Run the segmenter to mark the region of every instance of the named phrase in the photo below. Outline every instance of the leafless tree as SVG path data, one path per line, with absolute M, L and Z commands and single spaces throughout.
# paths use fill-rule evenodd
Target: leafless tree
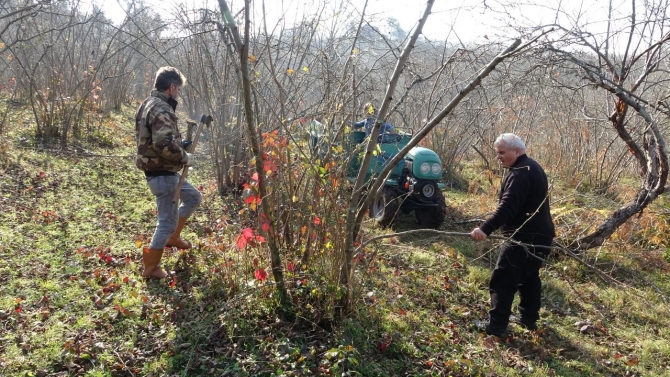
M 562 120 L 582 130 L 577 136 L 580 143 L 602 143 L 591 150 L 604 150 L 617 161 L 625 161 L 626 154 L 613 148 L 623 146 L 636 162 L 642 185 L 633 199 L 614 212 L 590 233 L 573 241 L 572 246 L 579 250 L 585 250 L 602 245 L 621 225 L 643 210 L 664 192 L 668 174 L 668 156 L 664 138 L 664 124 L 670 114 L 667 86 L 668 44 L 670 40 L 670 26 L 667 21 L 667 1 L 640 2 L 634 1 L 619 3 L 606 1 L 589 3 L 572 9 L 559 5 L 554 8 L 554 18 L 542 24 L 528 25 L 529 20 L 515 19 L 513 5 L 503 5 L 502 11 L 511 16 L 516 30 L 523 34 L 534 33 L 542 29 L 554 28 L 556 32 L 548 35 L 534 52 L 538 59 L 534 68 L 542 70 L 551 80 L 544 84 L 562 88 L 562 92 L 579 98 L 575 103 L 582 103 L 581 107 L 567 109 Z M 605 184 L 620 173 L 603 170 L 598 172 Z M 597 121 L 601 126 L 608 124 L 613 133 L 591 128 Z M 598 117 L 598 110 L 603 107 L 608 109 L 606 116 Z M 600 104 L 595 101 L 583 101 L 588 97 L 599 98 Z M 590 91 L 596 87 L 601 94 L 595 96 Z M 565 142 L 570 136 L 560 135 L 561 142 Z M 577 165 L 582 158 L 577 148 Z M 537 3 L 537 7 L 551 6 Z M 618 141 L 608 136 L 617 135 Z M 576 117 L 581 111 L 582 119 Z M 611 166 L 620 166 L 616 161 Z

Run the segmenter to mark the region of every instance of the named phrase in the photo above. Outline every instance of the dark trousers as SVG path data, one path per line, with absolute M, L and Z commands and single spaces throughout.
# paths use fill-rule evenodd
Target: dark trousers
M 534 324 L 539 318 L 539 311 L 541 303 L 541 283 L 538 270 L 542 267 L 542 261 L 549 253 L 549 249 L 545 248 L 526 247 L 506 242 L 501 246 L 497 264 L 491 276 L 489 287 L 491 298 L 491 310 L 489 311 L 491 324 L 496 328 L 505 329 L 508 325 L 515 293 L 519 291 L 520 299 L 519 309 L 522 322 L 528 324 Z M 537 237 L 525 243 L 548 246 L 552 245 L 553 238 Z

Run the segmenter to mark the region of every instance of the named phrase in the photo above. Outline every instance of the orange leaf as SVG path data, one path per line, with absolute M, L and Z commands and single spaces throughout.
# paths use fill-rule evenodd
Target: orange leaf
M 638 364 L 639 360 L 637 356 L 635 355 L 631 355 L 628 360 L 626 364 L 629 366 L 632 366 Z

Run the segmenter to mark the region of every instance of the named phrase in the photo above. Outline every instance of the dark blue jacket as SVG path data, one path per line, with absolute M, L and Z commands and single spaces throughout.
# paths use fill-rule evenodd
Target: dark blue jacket
M 367 117 L 369 118 L 354 123 L 353 126 L 355 128 L 359 128 L 364 127 L 367 137 L 371 134 L 374 125 L 375 117 Z M 395 129 L 390 123 L 386 122 L 381 125 L 379 133 L 381 135 L 385 133 L 394 133 Z

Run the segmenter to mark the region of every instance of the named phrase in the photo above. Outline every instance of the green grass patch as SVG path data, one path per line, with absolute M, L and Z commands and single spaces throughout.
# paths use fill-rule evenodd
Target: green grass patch
M 277 315 L 277 296 L 270 279 L 260 283 L 253 276 L 257 264 L 269 265 L 265 248 L 238 250 L 234 244 L 246 218 L 240 215 L 240 198 L 218 196 L 205 162 L 191 173 L 190 181 L 203 186 L 204 201 L 183 234 L 197 246 L 189 252 L 166 250 L 163 265 L 172 272 L 168 281 L 146 281 L 141 278 L 141 253 L 155 226 L 155 206 L 141 174 L 133 165 L 132 109 L 113 119 L 80 147 L 87 152 L 40 148 L 26 127 L 5 130 L 9 141 L 0 153 L 0 367 L 6 376 L 204 376 L 661 376 L 670 374 L 670 322 L 666 297 L 670 289 L 665 241 L 651 238 L 652 229 L 664 229 L 667 200 L 656 202 L 636 225 L 622 229 L 605 247 L 583 255 L 584 260 L 617 281 L 604 281 L 588 267 L 557 254 L 542 271 L 543 297 L 539 332 L 529 332 L 512 323 L 509 337 L 501 341 L 478 333 L 472 323 L 485 318 L 489 307 L 488 280 L 497 257 L 497 242 L 472 243 L 467 237 L 432 235 L 402 235 L 370 244 L 355 262 L 354 311 L 344 318 L 335 318 L 333 304 L 343 292 L 332 283 L 337 277 L 318 275 L 328 267 L 315 250 L 313 255 L 319 268 L 285 273 L 298 310 L 295 320 L 285 323 Z M 495 207 L 496 178 L 479 172 L 480 168 L 469 166 L 462 173 L 472 183 L 469 190 L 445 191 L 449 212 L 442 230 L 467 233 Z M 618 203 L 588 194 L 563 191 L 554 208 L 562 237 L 567 237 L 577 224 L 600 218 Z M 369 236 L 413 228 L 413 216 L 400 217 L 392 229 L 381 229 L 364 222 L 364 232 Z M 289 250 L 284 262 L 299 258 L 301 250 Z

